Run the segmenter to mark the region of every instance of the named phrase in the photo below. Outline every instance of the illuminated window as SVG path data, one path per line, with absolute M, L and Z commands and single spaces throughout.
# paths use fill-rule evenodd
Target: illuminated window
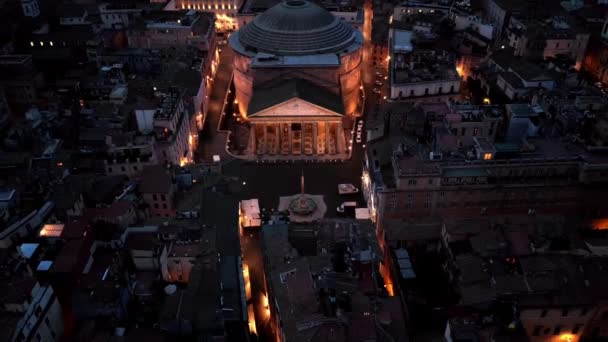
M 40 46 L 44 46 L 44 42 L 40 41 Z
M 215 9 L 217 10 L 219 8 L 218 4 L 215 4 Z
M 492 154 L 490 153 L 485 153 L 484 156 L 484 160 L 491 160 L 492 158 Z

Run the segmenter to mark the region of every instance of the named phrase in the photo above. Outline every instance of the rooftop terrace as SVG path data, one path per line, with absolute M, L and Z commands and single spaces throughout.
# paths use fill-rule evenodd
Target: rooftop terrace
M 393 71 L 393 80 L 395 84 L 401 84 L 430 82 L 442 80 L 456 80 L 459 78 L 453 57 L 444 51 L 424 50 L 420 50 L 407 54 L 394 54 L 393 59 L 391 63 Z

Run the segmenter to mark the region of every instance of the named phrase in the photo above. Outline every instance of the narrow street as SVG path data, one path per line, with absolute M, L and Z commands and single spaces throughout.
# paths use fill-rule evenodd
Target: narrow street
M 259 341 L 272 341 L 274 336 L 270 324 L 268 312 L 266 307 L 267 303 L 266 298 L 267 291 L 266 284 L 260 232 L 254 232 L 249 235 L 242 236 L 241 241 L 245 246 L 243 249 L 243 259 L 249 268 L 250 280 L 252 297 L 249 303 L 253 305 L 257 332 Z
M 218 127 L 222 112 L 224 101 L 232 76 L 232 62 L 233 52 L 229 45 L 221 46 L 220 61 L 214 81 L 211 87 L 208 112 L 203 129 L 200 135 L 199 145 L 196 157 L 196 162 L 205 161 L 211 161 L 214 155 L 219 155 L 224 162 L 233 158 L 226 153 L 225 146 L 227 137 L 227 133 L 218 131 Z

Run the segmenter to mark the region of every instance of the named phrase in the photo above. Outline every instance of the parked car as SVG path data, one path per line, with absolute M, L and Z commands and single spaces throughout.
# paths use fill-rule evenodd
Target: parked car
M 375 93 L 380 94 L 381 92 L 382 91 L 378 88 L 374 88 L 373 91 Z
M 383 83 L 379 81 L 375 81 L 375 84 L 379 86 L 382 86 L 383 84 Z
M 342 184 L 338 184 L 338 191 L 340 195 L 355 194 L 359 192 L 359 189 L 352 184 L 346 183 Z

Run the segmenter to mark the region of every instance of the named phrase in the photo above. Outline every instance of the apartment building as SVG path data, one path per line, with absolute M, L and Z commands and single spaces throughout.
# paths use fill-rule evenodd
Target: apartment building
M 31 300 L 26 300 L 25 310 L 22 317 L 16 326 L 13 341 L 59 341 L 62 337 L 64 326 L 62 310 L 56 295 L 53 289 L 50 285 L 42 285 L 37 282 L 30 292 Z
M 143 12 L 140 17 L 135 20 L 130 21 L 130 25 L 127 31 L 127 35 L 130 47 L 137 48 L 145 48 L 160 49 L 193 47 L 202 51 L 212 51 L 215 47 L 215 30 L 213 24 L 213 16 L 209 13 L 200 13 L 193 10 L 187 10 L 185 11 L 155 11 Z
M 389 68 L 390 94 L 390 99 L 412 102 L 440 101 L 459 96 L 461 79 L 457 72 L 455 58 L 446 51 L 426 50 L 413 50 L 411 43 L 411 32 L 407 31 L 395 30 L 394 34 L 389 38 L 391 49 Z
M 176 213 L 175 200 L 175 194 L 176 190 L 171 176 L 163 165 L 155 165 L 144 168 L 139 186 L 139 191 L 142 195 L 144 201 L 148 206 L 151 216 L 171 217 L 175 217 Z

